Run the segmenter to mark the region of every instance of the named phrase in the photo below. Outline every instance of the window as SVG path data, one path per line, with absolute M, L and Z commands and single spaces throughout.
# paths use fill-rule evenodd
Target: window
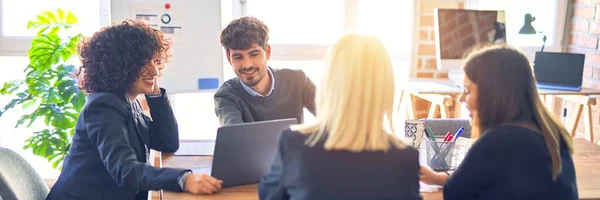
M 520 46 L 526 50 L 532 49 L 537 52 L 543 43 L 541 34 L 527 35 L 519 34 L 519 31 L 524 24 L 525 14 L 529 13 L 536 18 L 531 24 L 537 32 L 542 32 L 547 38 L 545 45 L 545 51 L 562 51 L 563 31 L 565 25 L 567 5 L 567 0 L 530 0 L 526 1 L 512 0 L 499 1 L 491 0 L 471 0 L 467 6 L 471 9 L 504 10 L 506 14 L 506 18 L 507 42 L 512 45 Z
M 378 37 L 387 47 L 394 61 L 405 62 L 409 61 L 412 42 L 412 31 L 406 31 L 407 29 L 412 30 L 413 8 L 412 1 L 364 0 L 341 0 L 321 1 L 317 0 L 301 1 L 279 0 L 246 0 L 247 11 L 245 14 L 254 16 L 266 23 L 272 31 L 270 33 L 270 43 L 272 47 L 271 66 L 288 68 L 290 66 L 294 66 L 305 71 L 310 78 L 318 78 L 323 65 L 313 63 L 308 64 L 303 62 L 321 61 L 328 47 L 346 32 L 355 32 L 372 34 Z M 403 71 L 409 71 L 409 65 L 401 66 L 396 66 Z M 288 9 L 275 9 L 277 5 Z
M 334 41 L 343 33 L 344 27 L 344 16 L 345 0 L 305 0 L 301 1 L 279 0 L 247 0 L 247 14 L 255 17 L 264 22 L 270 29 L 270 44 L 298 44 L 302 45 L 313 44 L 329 44 Z
M 94 0 L 90 1 L 74 0 L 0 0 L 0 55 L 25 55 L 30 45 L 30 40 L 37 32 L 27 29 L 27 21 L 35 19 L 36 16 L 44 11 L 50 11 L 54 12 L 59 8 L 65 11 L 72 11 L 79 21 L 78 25 L 67 31 L 65 34 L 82 32 L 85 35 L 91 35 L 101 27 L 101 25 L 106 25 L 108 22 L 107 12 L 101 10 L 108 10 L 108 0 Z
M 412 38 L 412 31 L 407 31 L 407 27 L 412 30 L 413 8 L 412 1 L 364 0 L 334 0 L 326 1 L 312 0 L 302 1 L 280 0 L 248 0 L 244 3 L 234 0 L 234 4 L 239 3 L 242 7 L 246 6 L 242 14 L 251 15 L 265 22 L 270 27 L 270 43 L 272 47 L 272 60 L 321 60 L 328 46 L 335 41 L 346 32 L 361 32 L 375 35 L 386 44 L 388 49 L 395 59 L 406 61 L 411 50 Z
M 407 61 L 411 51 L 412 51 L 412 33 L 411 35 L 413 16 L 412 7 L 412 3 L 408 1 L 386 1 L 360 0 L 358 2 L 357 25 L 357 31 L 372 34 L 376 36 L 383 41 L 394 60 L 399 61 Z M 402 68 L 404 66 L 397 66 Z

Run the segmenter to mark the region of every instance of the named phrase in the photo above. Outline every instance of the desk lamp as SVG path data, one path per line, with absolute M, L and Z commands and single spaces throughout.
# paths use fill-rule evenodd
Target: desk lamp
M 524 24 L 521 29 L 520 28 L 519 34 L 536 34 L 538 33 L 535 29 L 532 25 L 532 22 L 535 21 L 535 17 L 528 13 L 524 15 Z M 541 48 L 541 52 L 543 52 L 547 38 L 545 34 L 544 34 L 540 31 L 539 33 L 543 35 L 542 36 L 543 44 Z

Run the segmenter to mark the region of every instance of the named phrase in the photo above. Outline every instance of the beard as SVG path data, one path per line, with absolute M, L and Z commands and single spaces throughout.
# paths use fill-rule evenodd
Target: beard
M 256 85 L 263 79 L 265 74 L 266 74 L 266 70 L 264 73 L 258 68 L 253 66 L 253 67 L 238 70 L 238 78 L 240 78 L 244 84 L 250 87 L 252 87 Z M 250 75 L 245 74 L 248 73 L 254 73 Z

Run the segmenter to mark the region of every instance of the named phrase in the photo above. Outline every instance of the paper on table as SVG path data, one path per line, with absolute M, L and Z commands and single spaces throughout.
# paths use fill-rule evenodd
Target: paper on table
M 444 187 L 437 185 L 429 185 L 422 182 L 420 182 L 420 190 L 418 191 L 423 192 L 436 192 Z
M 179 150 L 174 154 L 177 155 L 182 156 L 186 155 L 190 156 L 207 155 L 213 155 L 215 144 L 214 142 L 195 142 L 191 143 L 180 143 Z

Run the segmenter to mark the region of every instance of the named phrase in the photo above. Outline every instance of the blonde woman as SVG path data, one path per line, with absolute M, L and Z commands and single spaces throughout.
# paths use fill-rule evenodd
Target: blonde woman
M 475 142 L 458 168 L 452 175 L 445 173 L 437 173 L 426 167 L 421 170 L 422 175 L 421 179 L 424 183 L 443 185 L 444 200 L 496 199 L 500 200 L 513 199 L 576 200 L 578 195 L 573 161 L 571 155 L 573 151 L 572 140 L 567 131 L 549 112 L 541 102 L 529 62 L 525 55 L 518 50 L 508 46 L 501 45 L 484 48 L 469 55 L 464 64 L 464 90 L 460 100 L 465 103 L 471 114 L 474 135 L 480 135 L 479 139 Z
M 307 200 L 332 199 L 393 199 L 414 200 L 421 199 L 419 192 L 419 174 L 418 151 L 394 137 L 390 128 L 395 87 L 391 60 L 382 43 L 373 36 L 351 34 L 343 37 L 331 46 L 326 56 L 326 64 L 320 85 L 317 89 L 316 106 L 317 112 L 316 123 L 293 126 L 283 132 L 280 137 L 278 151 L 270 172 L 264 177 L 259 186 L 259 195 L 262 200 L 284 199 Z

